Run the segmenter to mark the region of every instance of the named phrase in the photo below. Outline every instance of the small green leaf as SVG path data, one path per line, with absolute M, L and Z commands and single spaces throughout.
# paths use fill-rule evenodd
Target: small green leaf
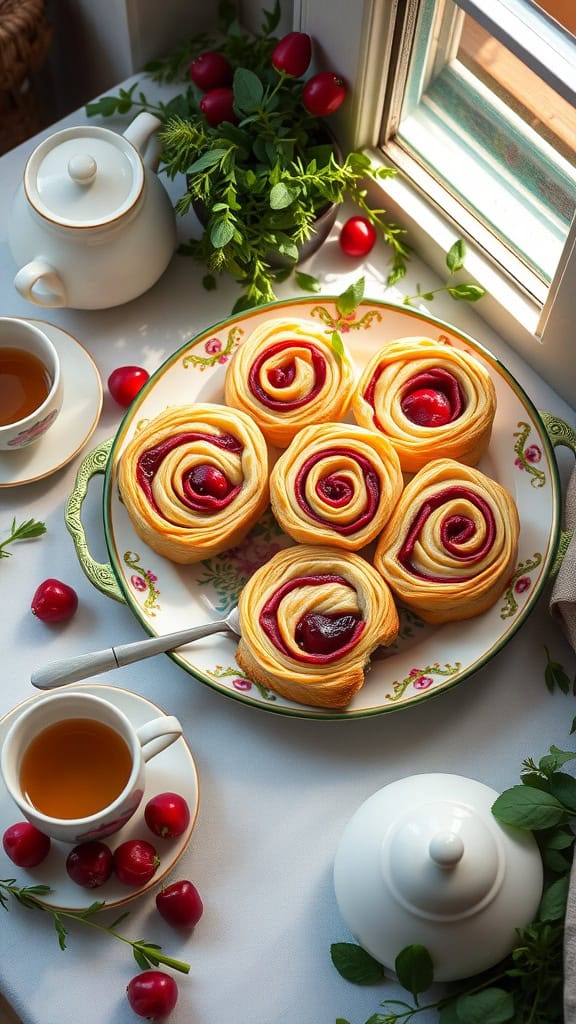
M 300 271 L 296 271 L 295 276 L 296 282 L 301 289 L 307 292 L 314 293 L 320 292 L 321 288 L 320 281 L 315 277 Z
M 562 919 L 565 913 L 570 879 L 567 875 L 558 879 L 547 888 L 544 893 L 541 902 L 538 915 L 540 920 L 545 921 L 553 921 Z
M 492 987 L 476 993 L 461 996 L 457 1001 L 457 1016 L 460 1024 L 501 1024 L 514 1018 L 514 1006 L 513 999 L 510 993 L 496 987 Z
M 353 312 L 358 307 L 364 296 L 365 278 L 361 277 L 359 280 L 351 284 L 336 300 L 336 306 L 337 310 L 341 316 L 346 316 Z
M 279 210 L 289 207 L 298 197 L 299 192 L 297 188 L 287 186 L 284 182 L 279 182 L 272 187 L 270 194 L 270 206 L 272 209 Z
M 118 109 L 120 101 L 119 97 L 113 96 L 108 96 L 87 104 L 85 108 L 87 116 L 92 116 L 99 115 L 105 117 L 114 115 Z
M 256 111 L 261 104 L 264 90 L 262 83 L 257 75 L 252 71 L 248 69 L 239 67 L 235 69 L 233 82 L 234 104 L 242 113 L 250 114 Z
M 222 148 L 216 148 L 203 153 L 200 157 L 187 168 L 186 172 L 188 175 L 197 173 L 207 169 L 219 163 L 222 158 L 226 155 L 228 151 Z
M 434 980 L 433 963 L 429 952 L 425 946 L 418 944 L 413 944 L 404 948 L 395 959 L 395 971 L 402 986 L 416 998 L 418 994 L 430 988 Z
M 453 244 L 446 255 L 446 264 L 451 274 L 463 268 L 466 250 L 464 241 L 460 239 Z
M 553 827 L 566 820 L 566 812 L 563 806 L 555 797 L 548 793 L 530 786 L 518 785 L 503 792 L 496 800 L 492 806 L 492 812 L 497 819 L 506 824 L 528 830 L 537 830 Z
M 549 754 L 545 755 L 540 759 L 538 767 L 543 772 L 550 774 L 555 771 L 569 761 L 576 759 L 576 751 L 564 751 L 554 745 L 551 745 Z
M 222 248 L 231 241 L 234 235 L 234 226 L 230 221 L 224 220 L 220 220 L 213 225 L 210 232 L 210 241 L 214 248 Z
M 341 336 L 338 331 L 334 331 L 331 336 L 331 347 L 335 355 L 338 360 L 342 359 L 345 352 L 343 341 Z
M 211 274 L 206 274 L 202 279 L 202 285 L 206 291 L 212 291 L 216 289 L 217 285 L 216 278 Z
M 572 811 L 576 811 L 576 779 L 566 773 L 558 772 L 554 772 L 550 778 L 550 791 L 553 796 Z
M 337 971 L 348 981 L 362 985 L 374 984 L 384 978 L 384 968 L 373 957 L 358 945 L 351 943 L 341 943 L 333 943 L 330 948 L 332 961 Z
M 446 289 L 452 298 L 456 300 L 463 300 L 473 302 L 477 301 L 483 297 L 486 293 L 485 289 L 478 285 L 463 283 L 458 285 L 449 287 Z
M 558 662 L 551 659 L 548 648 L 544 647 L 547 660 L 545 671 L 545 683 L 549 691 L 553 693 L 556 686 L 564 693 L 567 694 L 570 690 L 570 680 L 562 665 Z

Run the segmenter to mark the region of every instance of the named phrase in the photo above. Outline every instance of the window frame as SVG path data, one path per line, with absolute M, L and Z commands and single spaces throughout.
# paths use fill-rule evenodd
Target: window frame
M 387 209 L 389 217 L 407 230 L 412 246 L 439 276 L 444 276 L 446 250 L 458 237 L 467 240 L 467 276 L 487 289 L 487 294 L 474 309 L 571 405 L 576 408 L 576 363 L 569 344 L 576 316 L 576 217 L 573 221 L 556 274 L 543 303 L 533 297 L 539 292 L 526 287 L 520 272 L 512 275 L 504 270 L 505 261 L 488 258 L 480 234 L 476 242 L 476 222 L 454 219 L 456 212 L 449 193 L 416 173 L 409 179 L 395 146 L 388 144 L 385 156 L 378 148 L 382 111 L 387 118 L 394 112 L 384 109 L 386 79 L 400 52 L 399 73 L 403 73 L 406 34 L 412 31 L 420 0 L 357 0 L 353 6 L 346 0 L 335 0 L 328 6 L 324 0 L 294 0 L 293 30 L 307 32 L 320 42 L 322 66 L 337 68 L 351 86 L 351 102 L 334 116 L 334 127 L 345 148 L 364 148 L 375 162 L 397 168 L 397 175 L 369 188 L 375 202 Z

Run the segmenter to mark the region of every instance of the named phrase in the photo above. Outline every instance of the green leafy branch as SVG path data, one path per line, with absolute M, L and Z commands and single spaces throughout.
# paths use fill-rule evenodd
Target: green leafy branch
M 482 298 L 486 293 L 485 289 L 479 285 L 464 282 L 456 284 L 450 283 L 455 274 L 459 271 L 464 269 L 464 264 L 466 249 L 464 241 L 459 239 L 448 250 L 445 261 L 448 271 L 448 278 L 446 284 L 437 288 L 422 292 L 420 285 L 417 285 L 417 294 L 405 296 L 402 304 L 413 305 L 415 300 L 433 301 L 437 294 L 446 292 L 455 300 L 461 300 L 475 302 Z
M 47 529 L 44 523 L 31 519 L 24 521 L 16 526 L 16 518 L 13 518 L 9 536 L 0 543 L 0 559 L 9 557 L 13 553 L 7 550 L 7 546 L 16 541 L 25 540 L 39 537 L 46 533 Z
M 189 964 L 171 957 L 163 953 L 159 945 L 142 940 L 131 940 L 116 930 L 118 924 L 128 916 L 125 912 L 108 927 L 94 920 L 96 914 L 105 908 L 105 903 L 96 901 L 82 911 L 55 909 L 42 901 L 41 897 L 46 896 L 52 891 L 49 886 L 41 884 L 19 887 L 14 878 L 0 880 L 0 904 L 5 910 L 9 910 L 8 897 L 15 899 L 19 904 L 28 909 L 38 910 L 49 914 L 53 920 L 61 950 L 65 950 L 68 933 L 64 921 L 70 920 L 106 934 L 131 947 L 134 958 L 141 969 L 146 969 L 162 965 L 187 975 L 191 969 Z

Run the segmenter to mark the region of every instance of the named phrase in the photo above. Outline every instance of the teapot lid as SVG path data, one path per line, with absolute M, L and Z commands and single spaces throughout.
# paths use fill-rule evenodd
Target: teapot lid
M 37 212 L 46 219 L 63 226 L 80 228 L 103 226 L 121 217 L 133 207 L 142 192 L 144 181 L 143 165 L 138 151 L 127 139 L 108 129 L 95 126 L 83 126 L 60 130 L 41 142 L 29 158 L 24 173 L 24 189 L 28 200 Z
M 478 781 L 454 775 L 434 773 L 403 778 L 377 791 L 360 806 L 346 826 L 337 849 L 334 864 L 334 884 L 339 911 L 359 943 L 383 965 L 393 970 L 397 955 L 406 945 L 424 944 L 432 956 L 436 981 L 458 980 L 490 968 L 510 952 L 516 939 L 516 930 L 533 921 L 541 898 L 543 875 L 541 856 L 531 833 L 501 826 L 490 810 L 499 793 Z

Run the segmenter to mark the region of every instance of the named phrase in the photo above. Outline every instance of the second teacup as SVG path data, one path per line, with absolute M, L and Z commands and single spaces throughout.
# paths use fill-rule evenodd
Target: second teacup
M 0 451 L 16 451 L 38 440 L 56 420 L 61 408 L 63 396 L 63 386 L 59 357 L 55 347 L 47 335 L 41 328 L 26 320 L 13 317 L 0 317 Z
M 145 763 L 182 736 L 182 727 L 174 716 L 159 716 L 136 729 L 124 713 L 109 701 L 91 694 L 67 692 L 49 696 L 30 705 L 15 720 L 6 735 L 2 749 L 0 766 L 8 792 L 26 819 L 49 837 L 73 844 L 108 836 L 123 827 L 136 811 L 145 792 Z

